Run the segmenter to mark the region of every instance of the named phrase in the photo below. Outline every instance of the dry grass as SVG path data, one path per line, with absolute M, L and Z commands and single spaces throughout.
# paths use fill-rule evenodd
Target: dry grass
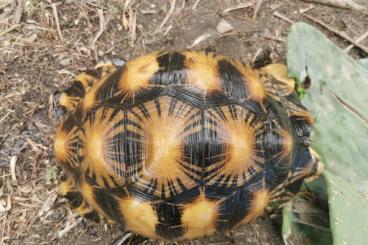
M 115 57 L 125 59 L 157 49 L 181 49 L 191 46 L 195 48 L 213 50 L 226 55 L 249 61 L 262 50 L 271 49 L 273 60 L 284 60 L 284 42 L 290 24 L 271 14 L 276 11 L 294 22 L 305 19 L 295 10 L 304 10 L 315 17 L 343 31 L 352 38 L 356 38 L 365 33 L 368 20 L 367 16 L 346 11 L 317 6 L 310 8 L 308 4 L 285 0 L 274 1 L 266 0 L 259 7 L 249 1 L 175 0 L 166 1 L 132 0 L 122 1 L 82 0 L 57 2 L 45 0 L 1 0 L 0 5 L 0 219 L 0 244 L 68 244 L 72 242 L 78 244 L 92 243 L 107 244 L 122 234 L 119 227 L 93 224 L 73 215 L 64 200 L 57 196 L 56 188 L 59 174 L 53 152 L 53 133 L 60 116 L 56 107 L 54 93 L 65 89 L 77 72 L 92 66 L 100 59 Z M 280 244 L 280 238 L 266 219 L 237 230 L 228 237 L 217 237 L 197 242 L 227 244 L 229 240 L 245 244 L 260 241 L 270 244 Z M 216 28 L 221 19 L 225 19 L 232 27 L 230 32 L 220 33 Z M 346 42 L 326 31 L 340 46 L 347 47 Z M 353 48 L 352 54 L 357 57 L 362 53 Z M 367 40 L 361 40 L 360 44 L 367 46 Z M 204 39 L 196 42 L 204 34 Z

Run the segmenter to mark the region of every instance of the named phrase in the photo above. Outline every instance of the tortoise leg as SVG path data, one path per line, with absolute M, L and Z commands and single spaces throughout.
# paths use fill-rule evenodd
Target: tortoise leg
M 310 152 L 310 149 L 307 148 L 299 150 L 295 160 L 291 167 L 292 167 L 285 181 L 274 189 L 271 192 L 270 202 L 273 203 L 285 202 L 288 201 L 295 196 L 295 194 L 299 191 L 303 181 L 311 181 L 318 177 L 322 172 L 323 168 L 323 164 L 319 160 L 317 156 L 313 152 L 315 151 Z
M 83 197 L 81 193 L 76 188 L 75 184 L 75 180 L 71 177 L 67 177 L 62 179 L 60 184 L 59 185 L 59 195 L 65 197 L 68 201 L 73 211 L 74 212 L 81 216 L 83 216 L 87 218 L 96 222 L 99 222 L 101 219 L 100 215 L 89 205 Z
M 308 182 L 309 182 L 314 180 L 318 178 L 322 173 L 324 169 L 324 163 L 320 161 L 320 159 L 317 153 L 311 148 L 309 148 L 311 154 L 314 161 L 314 165 L 313 167 L 312 174 L 303 181 Z

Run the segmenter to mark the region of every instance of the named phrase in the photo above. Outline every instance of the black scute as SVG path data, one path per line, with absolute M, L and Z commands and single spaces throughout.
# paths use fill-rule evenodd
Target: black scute
M 110 75 L 109 76 L 104 83 L 99 89 L 97 93 L 97 100 L 102 100 L 100 101 L 106 100 L 112 98 L 115 93 L 118 92 L 119 88 L 119 81 L 125 69 L 125 67 L 118 69 Z
M 218 61 L 218 70 L 221 82 L 221 85 L 226 95 L 234 98 L 238 100 L 246 99 L 248 96 L 248 92 L 246 88 L 244 78 L 242 74 L 240 72 L 235 66 L 225 59 Z
M 182 210 L 178 205 L 170 204 L 166 202 L 162 202 L 155 205 L 155 209 L 157 213 L 157 217 L 159 218 L 159 222 L 156 226 L 156 230 L 157 234 L 167 239 L 173 239 L 182 236 L 184 233 L 184 229 L 181 222 Z
M 212 195 L 218 198 L 224 200 L 220 203 L 219 210 L 219 215 L 217 225 L 217 230 L 225 230 L 233 228 L 236 225 L 247 215 L 250 209 L 254 193 L 264 188 L 263 183 L 264 176 L 263 173 L 257 173 L 246 183 L 241 187 L 234 191 L 234 190 L 230 193 L 226 193 L 224 188 L 213 189 L 215 187 L 206 187 L 208 193 L 212 189 Z
M 110 219 L 120 222 L 122 224 L 124 224 L 123 218 L 121 216 L 121 211 L 119 207 L 119 203 L 117 199 L 116 200 L 116 196 L 121 198 L 126 196 L 124 195 L 127 195 L 121 189 L 117 189 L 109 188 L 103 189 L 95 188 L 94 191 L 95 200 L 104 212 L 108 215 Z
M 176 52 L 168 52 L 158 56 L 157 61 L 159 65 L 159 69 L 153 76 L 150 80 L 150 84 L 160 85 L 183 84 L 185 84 L 186 80 L 185 60 L 185 56 L 183 54 Z

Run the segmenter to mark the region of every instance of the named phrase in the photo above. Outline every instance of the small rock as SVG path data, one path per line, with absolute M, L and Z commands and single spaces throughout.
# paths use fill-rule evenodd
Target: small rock
M 222 34 L 223 33 L 229 32 L 230 31 L 234 29 L 232 25 L 227 21 L 225 19 L 221 19 L 216 28 L 218 32 Z
M 65 58 L 60 60 L 59 64 L 63 66 L 67 66 L 70 65 L 71 61 L 70 58 Z

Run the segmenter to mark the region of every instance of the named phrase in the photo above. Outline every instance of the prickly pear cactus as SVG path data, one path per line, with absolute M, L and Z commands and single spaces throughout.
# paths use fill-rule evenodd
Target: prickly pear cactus
M 368 109 L 368 60 L 356 61 L 342 51 L 316 29 L 304 23 L 298 23 L 291 27 L 287 43 L 287 59 L 289 75 L 301 82 L 308 75 L 311 80 L 311 87 L 305 93 L 303 103 L 312 113 L 315 119 L 315 125 L 312 136 L 314 149 L 325 164 L 326 170 L 322 177 L 324 181 L 328 199 L 330 227 L 334 244 L 365 244 L 368 237 Z M 293 221 L 289 222 L 293 215 L 289 212 L 284 210 L 284 231 L 292 231 Z

